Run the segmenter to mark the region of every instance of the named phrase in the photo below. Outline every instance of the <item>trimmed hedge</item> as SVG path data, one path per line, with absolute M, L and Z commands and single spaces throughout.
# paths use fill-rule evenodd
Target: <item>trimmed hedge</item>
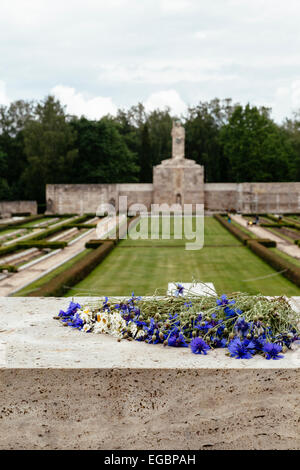
M 107 242 L 112 242 L 115 246 L 118 242 L 118 240 L 114 239 L 91 239 L 85 244 L 85 248 L 89 248 L 93 249 L 97 248 L 101 245 Z
M 61 225 L 57 227 L 51 228 L 40 233 L 39 234 L 35 234 L 23 241 L 25 242 L 18 241 L 8 246 L 0 247 L 0 256 L 22 249 L 35 246 L 32 244 L 36 241 L 42 240 L 51 236 L 57 233 L 66 229 L 67 223 Z M 81 222 L 89 218 L 86 214 L 77 218 L 74 222 Z M 67 244 L 67 242 L 56 242 L 59 243 Z M 63 248 L 64 246 L 61 245 L 59 248 Z M 55 242 L 47 242 L 50 243 L 57 243 Z
M 245 245 L 247 244 L 248 240 L 251 240 L 251 238 L 241 230 L 237 227 L 226 221 L 222 216 L 218 214 L 214 214 L 214 218 L 218 220 L 225 228 L 237 238 Z
M 295 228 L 294 224 L 288 223 L 282 222 L 284 223 L 260 223 L 259 225 L 262 227 L 271 228 L 275 228 L 288 227 Z
M 19 246 L 18 248 L 17 244 L 13 244 L 11 245 L 0 247 L 0 256 L 2 256 L 8 254 L 12 252 L 17 251 L 19 250 Z
M 52 241 L 54 242 L 39 240 L 33 240 L 31 241 L 22 241 L 17 243 L 17 247 L 25 249 L 30 248 L 37 248 L 44 249 L 42 248 L 58 249 L 62 249 L 66 247 L 68 243 L 65 241 Z
M 275 269 L 277 271 L 285 271 L 281 273 L 292 282 L 300 287 L 300 268 L 299 268 L 283 258 L 276 254 L 271 251 L 256 240 L 252 240 L 248 245 L 249 248 L 262 259 Z
M 124 221 L 121 226 L 122 227 L 118 226 L 116 232 L 116 238 L 98 239 L 88 240 L 90 241 L 85 244 L 86 248 L 96 248 L 99 244 L 100 243 L 104 243 L 108 241 L 110 241 L 114 243 L 115 246 L 120 241 L 120 237 L 123 237 L 124 234 L 126 234 L 130 223 L 134 220 L 140 217 L 138 215 L 130 217 L 129 217 L 126 222 Z
M 249 242 L 256 241 L 267 247 L 276 247 L 276 242 L 272 240 L 268 239 L 260 239 L 256 238 L 256 239 L 251 238 L 240 229 L 230 223 L 218 214 L 214 214 L 214 217 L 231 233 L 243 243 L 243 244 L 248 245 Z
M 248 240 L 247 244 L 252 243 L 250 242 L 255 241 L 261 244 L 266 247 L 273 248 L 275 248 L 277 245 L 276 241 L 268 239 L 264 239 L 256 238 L 258 239 L 254 239 Z
M 97 227 L 97 224 L 81 224 L 71 223 L 65 226 L 66 228 L 70 228 L 87 229 L 93 229 Z
M 67 242 L 63 241 L 51 242 L 35 240 L 28 240 L 24 241 L 20 241 L 8 246 L 0 247 L 0 257 L 13 252 L 17 251 L 36 247 L 41 249 L 45 248 L 56 249 L 63 249 L 66 245 L 67 247 Z
M 11 216 L 14 217 L 29 217 L 31 216 L 31 212 L 24 212 L 22 213 L 12 213 Z
M 102 244 L 97 248 L 88 254 L 74 265 L 69 268 L 52 279 L 47 283 L 36 290 L 28 294 L 28 296 L 38 297 L 51 296 L 63 296 L 69 289 L 69 287 L 78 283 L 86 277 L 92 270 L 96 268 L 101 261 L 110 253 L 114 246 L 113 242 L 107 242 Z
M 284 215 L 283 218 L 280 220 L 276 217 L 270 214 L 268 214 L 267 217 L 268 218 L 277 223 L 276 227 L 280 226 L 281 227 L 287 227 L 294 228 L 299 230 L 300 228 L 300 224 L 295 221 L 291 222 L 290 220 L 285 219 Z M 263 225 L 262 223 L 261 225 Z
M 16 266 L 10 265 L 0 265 L 0 272 L 6 271 L 11 272 L 13 273 L 18 272 L 18 268 Z
M 26 220 L 20 220 L 12 222 L 5 224 L 0 224 L 0 232 L 10 228 L 19 226 L 29 222 L 43 218 L 43 216 L 41 215 L 32 215 L 34 216 L 27 217 Z
M 68 228 L 69 223 L 64 223 L 59 226 L 51 228 L 48 229 L 38 234 L 33 235 L 30 239 L 31 240 L 42 240 L 44 239 Z M 89 217 L 85 215 L 79 217 L 75 219 L 74 223 L 80 223 L 84 221 L 89 218 Z

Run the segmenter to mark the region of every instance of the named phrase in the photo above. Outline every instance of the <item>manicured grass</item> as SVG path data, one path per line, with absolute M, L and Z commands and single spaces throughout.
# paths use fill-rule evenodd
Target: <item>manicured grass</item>
M 26 220 L 24 220 L 24 223 L 22 225 L 23 228 L 29 228 L 33 227 L 38 224 L 48 221 L 52 220 L 51 219 L 43 217 L 39 218 L 41 219 L 37 219 L 26 223 Z
M 130 295 L 133 290 L 136 295 L 145 295 L 154 293 L 157 288 L 161 294 L 166 292 L 168 283 L 173 281 L 190 282 L 194 279 L 206 282 L 213 282 L 219 294 L 238 291 L 242 291 L 254 294 L 261 293 L 265 295 L 300 295 L 300 289 L 281 275 L 277 275 L 273 269 L 243 245 L 213 218 L 205 217 L 205 245 L 203 249 L 195 251 L 186 251 L 183 245 L 174 246 L 175 240 L 157 240 L 153 241 L 141 240 L 123 240 L 90 275 L 66 294 L 67 296 L 78 295 Z
M 85 256 L 92 250 L 90 249 L 86 249 L 75 257 L 70 260 L 57 268 L 31 284 L 14 294 L 14 296 L 26 296 L 31 292 L 32 292 L 40 287 L 55 277 L 59 274 L 75 264 L 77 262 Z

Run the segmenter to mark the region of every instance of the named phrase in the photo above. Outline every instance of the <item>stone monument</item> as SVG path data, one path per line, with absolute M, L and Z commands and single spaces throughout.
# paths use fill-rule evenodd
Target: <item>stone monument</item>
M 165 203 L 169 205 L 179 204 L 181 207 L 184 204 L 192 204 L 195 211 L 195 204 L 204 204 L 204 167 L 198 164 L 193 160 L 185 159 L 185 130 L 179 121 L 174 121 L 172 131 L 172 158 L 163 161 L 158 165 L 154 167 L 153 174 L 153 199 L 155 204 L 161 204 Z

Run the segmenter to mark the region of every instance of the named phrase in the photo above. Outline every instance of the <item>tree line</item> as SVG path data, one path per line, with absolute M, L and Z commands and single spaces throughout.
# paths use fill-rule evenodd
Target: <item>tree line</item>
M 141 103 L 126 110 L 119 110 L 116 116 L 106 116 L 97 121 L 68 115 L 60 102 L 52 96 L 47 96 L 44 100 L 37 102 L 19 100 L 7 106 L 0 106 L 0 200 L 10 200 L 29 199 L 36 200 L 42 205 L 45 201 L 45 184 L 50 183 L 117 183 L 152 182 L 152 168 L 164 159 L 171 157 L 171 136 L 172 120 L 179 117 L 171 114 L 169 109 L 147 112 Z M 201 102 L 196 106 L 189 108 L 185 116 L 179 116 L 186 130 L 186 156 L 205 166 L 205 182 L 259 182 L 300 181 L 300 115 L 296 114 L 279 125 L 272 120 L 269 108 L 235 104 L 229 99 L 223 100 L 215 99 L 209 102 Z

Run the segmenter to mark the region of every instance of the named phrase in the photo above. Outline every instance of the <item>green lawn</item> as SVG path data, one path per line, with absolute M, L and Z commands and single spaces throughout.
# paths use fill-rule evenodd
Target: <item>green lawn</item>
M 123 240 L 90 275 L 71 290 L 65 295 L 129 295 L 133 290 L 136 295 L 152 294 L 159 287 L 161 294 L 166 292 L 168 282 L 177 281 L 190 282 L 194 279 L 206 282 L 213 282 L 219 294 L 240 291 L 256 294 L 260 292 L 265 295 L 300 295 L 300 289 L 281 275 L 277 275 L 273 269 L 243 245 L 213 218 L 205 217 L 205 245 L 203 249 L 196 251 L 188 251 L 184 249 L 184 242 L 177 240 Z M 144 226 L 143 232 L 147 231 Z

